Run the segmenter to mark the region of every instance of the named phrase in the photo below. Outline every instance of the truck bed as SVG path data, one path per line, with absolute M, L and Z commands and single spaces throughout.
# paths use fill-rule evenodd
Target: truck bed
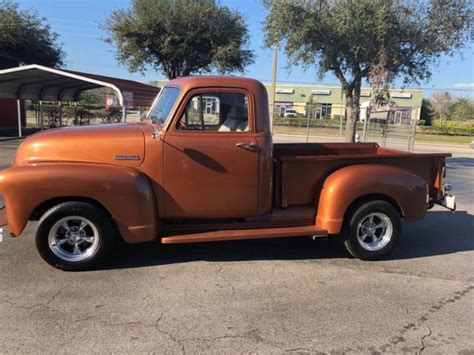
M 437 198 L 441 192 L 441 180 L 438 172 L 441 171 L 440 166 L 444 164 L 444 158 L 451 156 L 450 154 L 418 154 L 382 148 L 377 143 L 311 143 L 295 144 L 290 143 L 286 144 L 274 144 L 273 156 L 275 160 L 275 188 L 274 192 L 275 206 L 284 208 L 289 206 L 311 204 L 318 200 L 318 195 L 321 190 L 323 182 L 330 174 L 338 169 L 349 165 L 360 164 L 378 164 L 404 168 L 423 178 L 429 186 L 431 197 Z

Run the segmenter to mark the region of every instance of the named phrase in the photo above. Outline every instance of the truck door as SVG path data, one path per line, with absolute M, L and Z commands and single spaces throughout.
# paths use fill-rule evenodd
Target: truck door
M 184 100 L 164 138 L 164 166 L 165 214 L 166 218 L 221 218 L 244 217 L 256 215 L 258 199 L 259 164 L 259 151 L 254 132 L 254 118 L 253 101 L 250 95 L 242 89 L 192 90 Z

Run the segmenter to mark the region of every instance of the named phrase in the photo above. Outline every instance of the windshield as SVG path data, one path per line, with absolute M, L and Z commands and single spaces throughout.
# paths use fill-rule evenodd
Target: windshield
M 175 87 L 165 87 L 161 92 L 157 100 L 150 111 L 147 118 L 151 120 L 155 123 L 159 123 L 162 125 L 166 122 L 171 111 L 179 95 L 180 90 Z

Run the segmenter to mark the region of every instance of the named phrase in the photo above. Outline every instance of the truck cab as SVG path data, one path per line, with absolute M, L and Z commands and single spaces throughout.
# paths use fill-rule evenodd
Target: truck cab
M 163 187 L 166 193 L 163 199 L 163 216 L 168 219 L 196 219 L 241 218 L 268 214 L 271 210 L 272 180 L 272 138 L 268 123 L 268 105 L 260 105 L 259 102 L 268 102 L 265 88 L 257 81 L 248 79 L 208 77 L 204 85 L 202 79 L 191 77 L 172 81 L 165 87 L 152 108 L 148 117 L 154 124 L 160 125 L 157 142 L 149 142 L 161 146 L 163 157 Z

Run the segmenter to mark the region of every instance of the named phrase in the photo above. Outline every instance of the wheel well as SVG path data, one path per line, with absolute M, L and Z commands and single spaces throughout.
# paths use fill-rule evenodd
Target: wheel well
M 111 217 L 110 212 L 101 204 L 95 200 L 90 198 L 69 196 L 67 197 L 62 197 L 54 198 L 44 202 L 37 207 L 35 209 L 30 216 L 29 220 L 33 221 L 37 221 L 51 208 L 59 204 L 66 202 L 82 202 L 90 204 L 101 209 L 107 213 Z
M 369 194 L 371 195 L 366 195 L 358 198 L 352 202 L 346 211 L 344 217 L 344 221 L 347 221 L 348 216 L 350 216 L 352 212 L 360 206 L 367 202 L 372 201 L 384 201 L 389 203 L 396 209 L 402 219 L 405 216 L 401 208 L 397 202 L 389 196 L 381 194 Z

